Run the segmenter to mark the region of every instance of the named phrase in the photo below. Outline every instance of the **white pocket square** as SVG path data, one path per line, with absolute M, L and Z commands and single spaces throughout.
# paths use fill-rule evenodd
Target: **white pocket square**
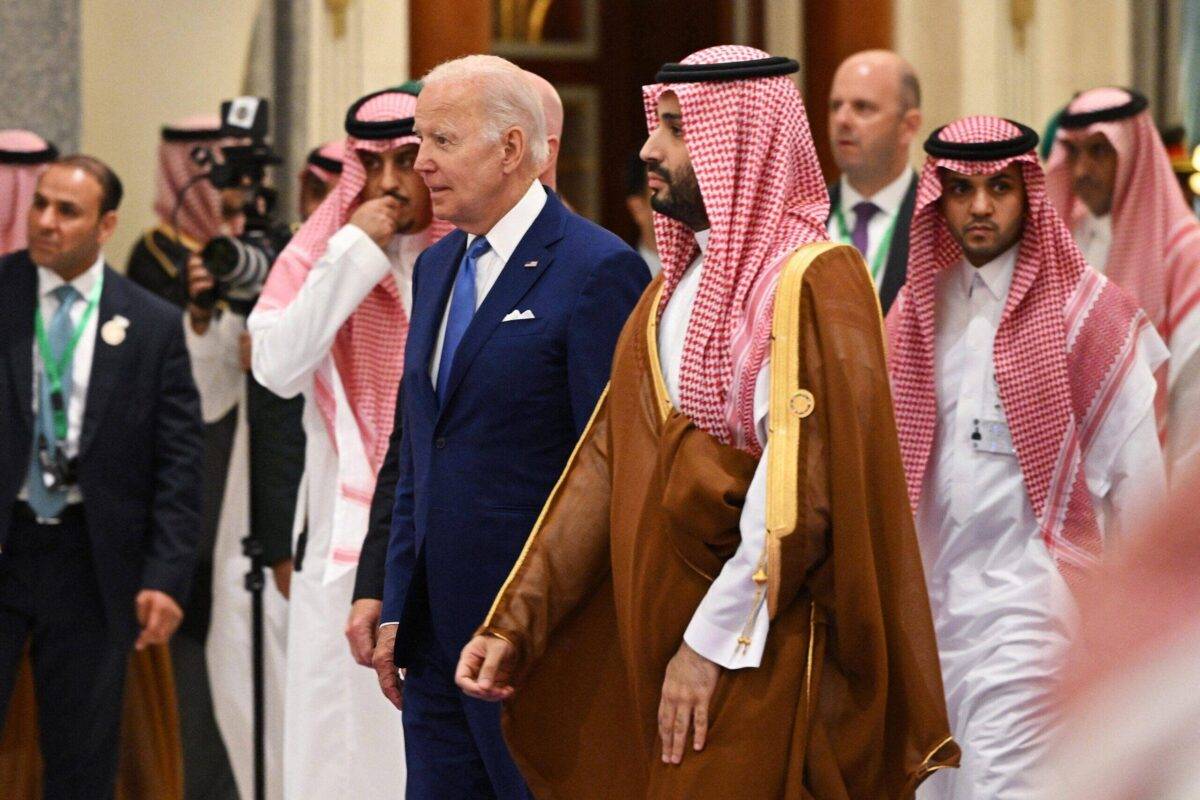
M 514 309 L 502 319 L 502 322 L 507 322 L 521 320 L 532 320 L 536 318 L 531 309 L 520 311 Z

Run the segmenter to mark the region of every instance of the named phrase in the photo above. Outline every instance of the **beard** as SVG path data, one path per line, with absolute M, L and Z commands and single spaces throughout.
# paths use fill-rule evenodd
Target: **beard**
M 694 169 L 690 164 L 678 175 L 672 175 L 664 168 L 658 165 L 653 165 L 648 169 L 666 182 L 666 192 L 651 194 L 650 205 L 655 211 L 685 224 L 694 231 L 709 228 L 709 222 Z

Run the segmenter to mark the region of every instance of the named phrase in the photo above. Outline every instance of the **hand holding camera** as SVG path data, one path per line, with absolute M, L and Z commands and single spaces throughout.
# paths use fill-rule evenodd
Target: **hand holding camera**
M 196 300 L 209 294 L 214 290 L 215 280 L 211 272 L 206 269 L 202 259 L 197 253 L 188 257 L 186 268 L 187 287 L 189 302 L 187 308 L 190 322 L 194 332 L 198 335 L 204 335 L 213 317 L 213 308 L 198 305 Z

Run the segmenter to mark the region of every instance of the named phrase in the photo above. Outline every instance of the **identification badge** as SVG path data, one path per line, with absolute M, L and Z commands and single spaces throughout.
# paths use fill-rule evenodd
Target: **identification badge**
M 978 452 L 982 452 L 1003 455 L 1015 455 L 1010 429 L 1006 422 L 1002 420 L 983 420 L 975 419 L 971 436 L 972 447 Z

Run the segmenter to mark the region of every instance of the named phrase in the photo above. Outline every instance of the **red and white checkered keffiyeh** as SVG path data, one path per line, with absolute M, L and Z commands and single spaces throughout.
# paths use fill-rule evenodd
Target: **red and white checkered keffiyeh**
M 390 273 L 377 284 L 338 331 L 330 354 L 357 423 L 372 473 L 377 473 L 385 455 L 394 418 L 397 388 L 401 378 L 408 321 L 394 277 Z M 284 308 L 296 297 L 313 265 L 323 256 L 331 236 L 346 224 L 362 201 L 361 194 L 367 175 L 358 154 L 359 150 L 382 152 L 420 141 L 412 135 L 392 139 L 368 140 L 347 137 L 344 146 L 342 179 L 295 235 L 274 264 L 257 306 L 264 311 Z M 364 122 L 379 122 L 413 117 L 417 98 L 405 92 L 388 92 L 374 97 L 361 107 L 356 118 Z M 314 379 L 315 401 L 335 446 L 337 441 L 334 424 L 336 405 L 333 387 L 319 370 Z M 416 235 L 431 244 L 448 230 L 446 225 L 437 221 Z
M 1073 584 L 1101 553 L 1101 535 L 1083 471 L 1084 458 L 1125 378 L 1136 363 L 1142 331 L 1153 333 L 1149 321 L 1129 295 L 1087 265 L 1064 223 L 1047 200 L 1044 175 L 1032 149 L 1026 155 L 986 162 L 927 158 L 920 177 L 911 234 L 907 282 L 888 317 L 892 383 L 900 441 L 912 506 L 918 507 L 937 425 L 934 355 L 936 276 L 964 256 L 939 210 L 939 167 L 967 174 L 992 174 L 1014 163 L 1022 164 L 1027 200 L 1026 220 L 1009 295 L 996 333 L 994 351 L 997 384 L 1025 484 L 1044 541 L 1063 574 Z M 1014 139 L 1022 133 L 1012 123 L 993 117 L 965 117 L 945 127 L 939 137 L 942 141 L 979 144 Z
M 0 255 L 24 249 L 27 243 L 28 214 L 39 177 L 47 167 L 47 163 L 0 163 Z M 35 153 L 47 150 L 49 144 L 38 135 L 26 130 L 8 129 L 0 131 L 0 151 L 16 154 Z
M 1110 279 L 1134 296 L 1171 349 L 1171 363 L 1182 365 L 1200 348 L 1200 336 L 1171 337 L 1190 316 L 1200 313 L 1200 223 L 1185 202 L 1165 148 L 1148 110 L 1125 119 L 1100 122 L 1078 129 L 1060 129 L 1056 140 L 1078 142 L 1097 132 L 1104 135 L 1117 152 L 1117 166 L 1111 215 L 1113 239 L 1106 265 L 1095 265 Z M 1046 165 L 1047 192 L 1051 202 L 1064 218 L 1073 223 L 1086 214 L 1086 207 L 1073 193 L 1065 146 L 1056 145 Z M 1102 87 L 1082 93 L 1067 106 L 1068 113 L 1084 113 L 1126 105 L 1132 98 L 1126 90 Z M 1165 393 L 1160 392 L 1159 411 L 1165 411 Z M 1167 376 L 1161 376 L 1164 390 Z
M 754 393 L 757 377 L 769 354 L 775 288 L 784 262 L 798 246 L 828 239 L 824 225 L 830 204 L 802 100 L 789 76 L 778 76 L 746 80 L 659 84 L 643 87 L 649 130 L 658 128 L 657 103 L 663 92 L 675 92 L 681 106 L 684 135 L 711 226 L 701 280 L 685 338 L 680 378 L 681 410 L 713 437 L 758 456 L 763 451 L 755 430 Z M 653 222 L 665 279 L 659 315 L 698 251 L 693 232 L 682 223 L 657 213 Z M 719 46 L 700 51 L 684 59 L 682 64 L 711 64 L 768 58 L 768 53 L 745 46 Z
M 201 180 L 190 185 L 184 194 L 177 213 L 175 211 L 179 191 L 199 174 L 207 171 L 207 167 L 196 163 L 191 155 L 194 148 L 201 145 L 215 149 L 232 143 L 231 139 L 214 139 L 221 126 L 219 115 L 193 115 L 167 127 L 177 135 L 186 132 L 196 132 L 195 139 L 163 138 L 160 142 L 158 152 L 158 166 L 154 211 L 162 223 L 171 226 L 174 217 L 179 231 L 202 245 L 212 238 L 228 231 L 224 231 L 220 194 L 210 182 Z

